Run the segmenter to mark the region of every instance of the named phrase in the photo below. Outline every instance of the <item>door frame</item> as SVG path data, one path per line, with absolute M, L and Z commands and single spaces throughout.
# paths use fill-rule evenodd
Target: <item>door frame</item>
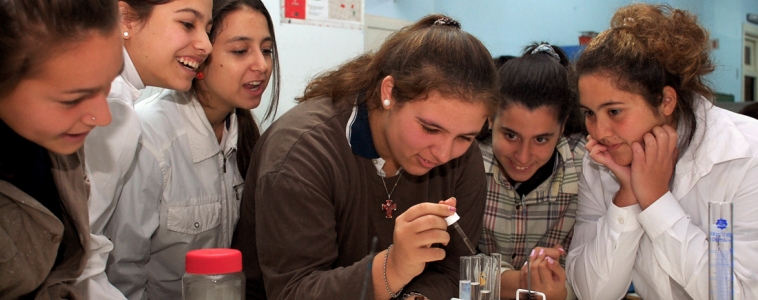
M 741 74 L 740 80 L 741 92 L 741 96 L 739 102 L 743 102 L 746 96 L 745 91 L 745 75 L 754 76 L 756 79 L 753 89 L 754 89 L 754 97 L 758 98 L 758 76 L 758 25 L 747 23 L 743 23 L 742 42 L 741 41 L 742 46 L 740 50 L 741 54 L 740 56 Z M 753 66 L 754 70 L 746 70 L 745 61 L 745 49 L 747 46 L 746 40 L 749 38 L 756 41 L 752 50 L 751 62 Z M 758 101 L 758 99 L 753 99 L 754 101 Z M 737 102 L 736 98 L 734 102 Z

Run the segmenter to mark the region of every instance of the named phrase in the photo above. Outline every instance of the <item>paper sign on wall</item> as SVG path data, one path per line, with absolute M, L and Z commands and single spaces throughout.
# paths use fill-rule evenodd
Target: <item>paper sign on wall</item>
M 357 29 L 362 29 L 364 23 L 363 0 L 282 0 L 282 23 L 304 24 L 318 26 Z

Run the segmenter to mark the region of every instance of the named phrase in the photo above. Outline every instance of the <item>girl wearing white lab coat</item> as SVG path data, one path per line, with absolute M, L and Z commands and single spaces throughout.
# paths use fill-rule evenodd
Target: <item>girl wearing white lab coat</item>
M 702 77 L 715 69 L 708 55 L 708 34 L 690 13 L 663 5 L 634 4 L 618 10 L 611 21 L 611 28 L 594 38 L 577 62 L 576 73 L 580 102 L 590 135 L 586 147 L 590 156 L 584 160 L 579 186 L 579 202 L 572 246 L 567 257 L 568 276 L 579 299 L 618 299 L 624 296 L 631 281 L 642 299 L 705 299 L 709 298 L 708 241 L 709 231 L 708 202 L 731 202 L 734 206 L 733 228 L 734 236 L 734 299 L 758 299 L 758 277 L 752 259 L 758 255 L 758 201 L 758 121 L 716 107 L 709 101 L 713 94 Z
M 244 178 L 253 146 L 260 134 L 250 110 L 258 106 L 273 72 L 274 89 L 269 107 L 269 113 L 276 107 L 278 95 L 278 68 L 272 19 L 260 0 L 241 0 L 229 2 L 216 2 L 213 9 L 214 21 L 210 36 L 214 46 L 210 56 L 202 66 L 190 92 L 166 90 L 139 103 L 135 107 L 143 128 L 134 164 L 127 174 L 124 187 L 112 218 L 106 227 L 105 233 L 116 245 L 109 260 L 108 275 L 130 299 L 172 299 L 181 297 L 181 278 L 184 272 L 184 255 L 192 249 L 229 247 L 239 215 L 239 210 Z
M 119 0 L 118 4 L 121 15 L 121 33 L 124 43 L 123 54 L 124 58 L 123 71 L 112 83 L 108 101 L 114 121 L 108 126 L 91 131 L 85 143 L 87 171 L 91 185 L 91 192 L 88 206 L 91 231 L 91 253 L 86 270 L 77 280 L 86 297 L 96 299 L 124 299 L 123 295 L 110 284 L 104 272 L 108 254 L 114 246 L 103 234 L 104 227 L 111 217 L 124 183 L 124 178 L 134 159 L 141 130 L 139 119 L 133 107 L 146 85 L 184 91 L 189 90 L 198 65 L 203 62 L 212 49 L 206 33 L 211 19 L 212 0 L 177 0 L 173 1 Z M 118 282 L 111 282 L 118 287 Z

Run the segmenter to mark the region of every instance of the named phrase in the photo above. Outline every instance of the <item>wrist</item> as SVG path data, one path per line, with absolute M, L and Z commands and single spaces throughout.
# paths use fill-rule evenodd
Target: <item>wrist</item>
M 390 255 L 393 245 L 391 244 L 386 251 L 384 255 L 383 266 L 383 279 L 387 292 L 391 298 L 396 298 L 400 296 L 405 285 L 405 284 L 411 280 L 405 281 L 397 276 L 397 269 L 394 264 L 390 263 Z
M 625 188 L 623 185 L 615 195 L 613 199 L 613 202 L 616 206 L 621 207 L 632 206 L 630 205 L 639 204 L 633 192 L 630 188 Z
M 426 300 L 429 299 L 422 294 L 417 292 L 410 292 L 405 294 L 404 293 L 403 298 L 405 300 Z

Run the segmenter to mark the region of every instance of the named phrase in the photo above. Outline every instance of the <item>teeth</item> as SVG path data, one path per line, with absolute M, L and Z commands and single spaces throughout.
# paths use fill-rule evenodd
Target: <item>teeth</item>
M 258 86 L 263 82 L 261 81 L 250 81 L 252 82 L 248 82 L 247 85 L 251 85 Z
M 183 64 L 193 69 L 197 69 L 199 65 L 199 62 L 197 62 L 191 59 L 183 57 L 176 59 Z
M 528 168 L 530 166 L 524 166 L 524 167 L 516 165 L 517 164 L 513 164 L 514 168 L 517 170 L 524 170 Z

